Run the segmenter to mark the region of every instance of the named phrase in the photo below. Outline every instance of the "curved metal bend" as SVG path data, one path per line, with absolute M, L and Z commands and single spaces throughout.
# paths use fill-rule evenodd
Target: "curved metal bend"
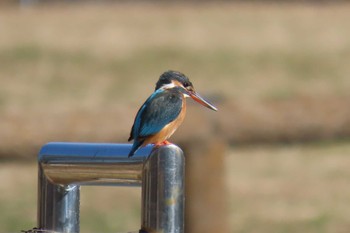
M 142 186 L 142 229 L 151 232 L 182 233 L 184 228 L 183 224 L 184 196 L 184 158 L 182 150 L 174 145 L 165 146 L 153 151 L 151 145 L 141 149 L 132 157 L 128 158 L 128 154 L 131 148 L 131 144 L 82 143 L 55 143 L 44 144 L 39 154 L 38 205 L 38 228 L 42 229 L 68 233 L 79 233 L 79 217 L 80 185 L 131 185 Z

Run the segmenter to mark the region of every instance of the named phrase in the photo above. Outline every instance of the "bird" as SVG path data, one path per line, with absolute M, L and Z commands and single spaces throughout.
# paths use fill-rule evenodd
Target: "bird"
M 137 113 L 130 133 L 129 142 L 133 140 L 133 144 L 127 157 L 133 156 L 138 149 L 149 144 L 154 144 L 155 148 L 165 145 L 171 144 L 168 140 L 171 135 L 176 131 L 183 121 L 186 113 L 186 98 L 190 97 L 197 102 L 212 110 L 217 111 L 218 109 L 198 94 L 187 76 L 180 72 L 171 70 L 169 70 L 160 75 L 159 79 L 156 84 L 155 90 L 148 98 L 140 108 Z

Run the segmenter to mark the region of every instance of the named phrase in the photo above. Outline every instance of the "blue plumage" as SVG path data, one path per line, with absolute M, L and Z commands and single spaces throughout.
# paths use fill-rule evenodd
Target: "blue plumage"
M 145 138 L 151 135 L 153 135 L 159 132 L 168 124 L 175 120 L 181 112 L 183 99 L 182 94 L 177 88 L 170 89 L 159 89 L 154 92 L 146 101 L 141 107 L 138 112 L 135 118 L 135 121 L 130 134 L 129 141 L 134 139 L 133 149 L 130 152 L 129 156 L 132 156 L 135 151 L 141 146 Z

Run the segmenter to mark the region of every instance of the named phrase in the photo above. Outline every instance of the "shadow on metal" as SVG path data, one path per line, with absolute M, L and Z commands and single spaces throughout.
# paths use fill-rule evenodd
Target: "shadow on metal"
M 120 186 L 129 185 L 142 187 L 142 199 L 141 228 L 140 233 L 184 233 L 184 170 L 185 160 L 182 150 L 174 145 L 168 145 L 152 150 L 151 145 L 141 149 L 132 157 L 128 158 L 128 153 L 131 148 L 130 144 L 82 143 L 65 143 L 55 142 L 44 145 L 39 153 L 38 162 L 38 227 L 42 232 L 51 231 L 69 233 L 79 233 L 79 227 L 80 185 L 113 185 Z

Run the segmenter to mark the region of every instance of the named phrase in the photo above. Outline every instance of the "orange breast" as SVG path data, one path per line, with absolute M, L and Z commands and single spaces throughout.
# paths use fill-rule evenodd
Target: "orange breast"
M 182 107 L 182 109 L 178 117 L 173 121 L 164 127 L 161 131 L 156 134 L 146 138 L 142 146 L 144 146 L 148 144 L 155 144 L 163 142 L 169 138 L 176 130 L 181 124 L 183 122 L 186 112 L 186 100 L 183 96 Z

